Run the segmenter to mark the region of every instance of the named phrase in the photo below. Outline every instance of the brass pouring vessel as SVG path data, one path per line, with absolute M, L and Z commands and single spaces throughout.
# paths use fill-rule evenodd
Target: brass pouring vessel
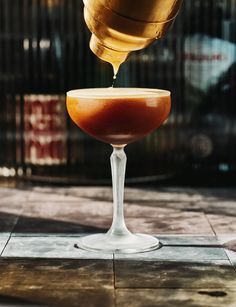
M 84 17 L 87 25 L 92 34 L 90 41 L 90 48 L 97 57 L 112 64 L 114 69 L 114 74 L 118 71 L 120 64 L 126 60 L 130 52 L 145 48 L 157 39 L 161 38 L 167 31 L 173 22 L 181 6 L 182 0 L 83 0 L 84 4 Z

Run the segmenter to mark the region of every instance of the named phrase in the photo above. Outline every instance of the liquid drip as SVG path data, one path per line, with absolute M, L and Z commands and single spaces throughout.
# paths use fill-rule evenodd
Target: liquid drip
M 112 87 L 111 85 L 112 89 L 113 88 L 115 84 L 116 79 L 116 75 L 113 75 Z
M 115 84 L 115 80 L 116 80 L 119 68 L 121 63 L 117 62 L 115 62 L 111 63 L 111 64 L 113 68 L 113 80 L 112 85 L 111 87 L 113 88 Z

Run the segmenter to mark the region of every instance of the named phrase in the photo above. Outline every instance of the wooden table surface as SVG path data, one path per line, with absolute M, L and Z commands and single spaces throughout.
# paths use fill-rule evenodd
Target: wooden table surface
M 37 306 L 124 307 L 149 307 L 153 306 L 170 307 L 174 306 L 195 307 L 199 306 L 210 307 L 224 306 L 236 307 L 236 189 L 232 188 L 225 189 L 221 188 L 201 189 L 179 188 L 127 188 L 125 195 L 125 215 L 128 228 L 135 232 L 142 232 L 155 235 L 159 238 L 163 245 L 160 249 L 147 253 L 125 255 L 117 254 L 104 254 L 88 252 L 74 248 L 77 238 L 87 233 L 104 232 L 110 227 L 112 210 L 110 187 L 81 187 L 59 188 L 36 187 L 25 189 L 13 189 L 1 187 L 0 195 L 0 306 Z

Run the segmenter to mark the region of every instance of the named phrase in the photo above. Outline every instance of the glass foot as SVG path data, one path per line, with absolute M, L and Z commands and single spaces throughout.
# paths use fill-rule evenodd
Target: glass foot
M 90 235 L 82 238 L 77 241 L 76 247 L 79 248 L 90 251 L 108 253 L 136 253 L 147 252 L 159 248 L 160 244 L 158 239 L 152 236 L 144 234 L 131 234 L 119 236 L 115 235 L 107 234 L 93 234 L 95 235 Z

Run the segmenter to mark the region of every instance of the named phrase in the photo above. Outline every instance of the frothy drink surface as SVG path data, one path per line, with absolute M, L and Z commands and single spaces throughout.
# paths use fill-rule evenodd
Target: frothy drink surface
M 94 137 L 102 141 L 115 145 L 120 145 L 129 143 L 138 140 L 160 126 L 165 120 L 170 112 L 171 100 L 169 91 L 153 89 L 131 88 L 99 88 L 97 89 L 88 89 L 74 90 L 67 93 L 67 108 L 70 116 L 75 123 L 84 131 Z

